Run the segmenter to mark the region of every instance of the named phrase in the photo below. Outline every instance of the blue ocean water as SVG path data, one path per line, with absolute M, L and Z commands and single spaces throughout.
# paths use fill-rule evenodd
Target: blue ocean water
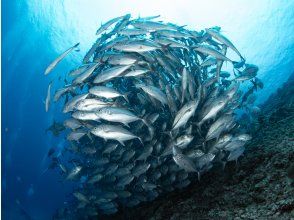
M 163 20 L 181 24 L 197 30 L 213 26 L 221 26 L 223 31 L 234 43 L 245 56 L 248 63 L 253 63 L 259 66 L 260 70 L 258 76 L 263 80 L 265 87 L 258 94 L 260 104 L 285 81 L 293 71 L 294 61 L 293 57 L 294 49 L 294 1 L 252 1 L 249 5 L 248 1 L 224 1 L 220 2 L 212 1 L 168 1 L 123 1 L 119 3 L 115 1 L 96 1 L 46 0 L 42 1 L 32 0 L 7 0 L 2 2 L 2 149 L 2 206 L 4 219 L 21 219 L 25 216 L 24 211 L 35 219 L 49 219 L 56 208 L 61 207 L 66 200 L 71 187 L 68 183 L 63 183 L 57 172 L 50 171 L 43 173 L 49 162 L 46 157 L 49 148 L 53 146 L 61 148 L 66 141 L 61 137 L 57 139 L 45 131 L 55 118 L 57 121 L 60 117 L 58 106 L 51 106 L 49 113 L 45 113 L 44 102 L 48 83 L 61 74 L 65 74 L 79 63 L 85 53 L 95 40 L 95 32 L 101 23 L 109 19 L 123 14 L 130 13 L 135 16 L 161 15 Z M 47 77 L 43 74 L 46 67 L 61 51 L 80 41 L 80 52 L 75 52 L 69 55 L 58 67 L 54 72 Z

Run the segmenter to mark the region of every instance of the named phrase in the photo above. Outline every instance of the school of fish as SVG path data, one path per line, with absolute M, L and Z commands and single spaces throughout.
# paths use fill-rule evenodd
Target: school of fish
M 51 100 L 51 91 L 54 87 L 54 81 L 50 82 L 45 103 L 46 111 L 50 110 L 50 103 L 61 101 L 66 102 L 61 110 L 67 117 L 63 122 L 68 143 L 61 154 L 51 151 L 52 167 L 59 169 L 66 181 L 72 181 L 78 183 L 68 206 L 57 213 L 56 217 L 72 216 L 83 219 L 116 213 L 121 207 L 132 207 L 144 202 L 152 201 L 162 194 L 186 187 L 193 181 L 201 181 L 201 175 L 215 166 L 223 166 L 230 161 L 236 161 L 244 152 L 246 142 L 252 138 L 240 129 L 235 111 L 242 108 L 246 105 L 240 85 L 246 81 L 258 88 L 261 83 L 257 76 L 258 69 L 256 65 L 246 63 L 245 59 L 231 41 L 221 33 L 221 27 L 212 27 L 198 32 L 175 24 L 158 21 L 160 16 L 142 17 L 132 19 L 130 13 L 105 22 L 96 32 L 97 40 L 86 54 L 78 67 L 68 73 L 66 82 L 62 88 L 57 89 Z M 62 59 L 77 48 L 80 44 L 75 44 L 53 61 L 45 71 L 45 75 L 50 74 Z M 238 58 L 236 62 L 227 56 L 228 50 Z M 224 66 L 232 71 L 224 70 Z

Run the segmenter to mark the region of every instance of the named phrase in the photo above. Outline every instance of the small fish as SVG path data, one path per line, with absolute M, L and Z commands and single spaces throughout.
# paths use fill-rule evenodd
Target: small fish
M 46 112 L 48 112 L 51 101 L 51 90 L 52 82 L 51 82 L 48 87 L 47 94 L 45 102 L 45 108 Z
M 129 101 L 126 94 L 124 95 L 114 89 L 110 87 L 102 86 L 95 86 L 89 89 L 89 93 L 95 95 L 95 96 L 104 98 L 109 99 L 120 97 L 123 97 L 128 103 Z
M 187 89 L 188 83 L 188 73 L 185 67 L 182 72 L 182 94 L 181 103 L 185 102 L 184 101 L 185 95 Z
M 140 120 L 143 120 L 145 123 L 144 119 L 141 119 L 131 112 L 125 109 L 114 107 L 106 107 L 99 109 L 96 113 L 96 114 L 98 117 L 98 118 L 111 122 L 118 122 L 122 123 L 128 127 L 129 127 L 129 123 Z
M 79 141 L 83 136 L 87 134 L 85 131 L 79 130 L 74 130 L 76 131 L 72 131 L 67 137 L 67 140 L 72 141 Z
M 55 92 L 54 98 L 54 102 L 57 102 L 61 97 L 72 89 L 71 87 L 66 87 L 61 89 L 60 89 Z
M 192 135 L 183 135 L 179 137 L 178 137 L 175 142 L 175 146 L 176 146 L 182 149 L 186 148 L 191 142 L 194 138 Z
M 229 39 L 224 36 L 218 31 L 216 29 L 210 28 L 209 29 L 205 29 L 207 33 L 213 37 L 220 42 L 224 44 L 228 47 L 230 48 L 234 51 L 240 56 L 242 60 L 245 60 L 237 49 Z
M 128 140 L 137 139 L 142 143 L 143 143 L 140 137 L 139 137 L 135 135 L 129 131 L 119 126 L 111 125 L 101 124 L 91 130 L 91 133 L 95 135 L 96 136 L 103 138 L 105 140 L 117 140 L 121 145 L 125 146 L 124 142 Z
M 46 129 L 46 133 L 47 131 L 51 131 L 54 136 L 59 136 L 60 133 L 65 130 L 65 126 L 62 124 L 58 122 L 57 122 L 54 120 L 52 125 Z
M 91 120 L 94 121 L 99 121 L 100 119 L 98 115 L 97 116 L 96 112 L 81 111 L 77 111 L 73 113 L 72 116 L 75 119 L 85 121 Z
M 87 92 L 86 94 L 84 94 L 78 95 L 74 97 L 66 103 L 63 109 L 63 113 L 66 113 L 74 110 L 75 106 L 79 101 L 87 98 L 88 94 Z
M 94 64 L 90 67 L 87 69 L 82 73 L 78 76 L 76 77 L 72 84 L 75 85 L 83 83 L 86 79 L 90 77 L 90 76 L 95 70 L 99 64 L 100 63 L 95 63 L 97 64 Z
M 79 121 L 73 118 L 69 118 L 65 120 L 63 124 L 64 126 L 73 130 L 75 130 L 81 127 L 82 125 Z
M 124 16 L 121 16 L 114 18 L 105 23 L 106 24 L 101 25 L 101 27 L 96 31 L 96 35 L 98 35 L 102 33 L 108 29 L 111 25 L 117 22 L 122 19 L 123 19 Z
M 108 81 L 121 76 L 131 65 L 124 65 L 122 66 L 117 66 L 107 69 L 104 71 L 103 71 L 97 75 L 93 82 L 96 84 L 100 84 L 100 83 Z
M 199 52 L 204 54 L 209 55 L 217 59 L 227 61 L 232 62 L 231 60 L 218 51 L 209 46 L 205 45 L 197 45 L 199 46 L 194 46 L 193 49 Z
M 102 101 L 98 99 L 93 98 L 91 99 L 83 99 L 79 101 L 75 104 L 74 109 L 81 111 L 95 111 L 100 109 L 104 107 L 106 107 L 112 105 L 112 103 Z
M 78 200 L 82 202 L 89 203 L 90 202 L 86 197 L 86 196 L 79 192 L 74 192 L 73 194 Z
M 137 84 L 136 87 L 139 88 L 140 88 L 149 95 L 154 98 L 161 102 L 163 105 L 167 105 L 167 98 L 166 96 L 161 90 L 154 86 L 146 86 Z
M 172 126 L 172 130 L 174 130 L 180 127 L 185 126 L 188 121 L 194 114 L 197 107 L 199 103 L 199 101 L 191 101 L 187 103 L 178 111 L 178 112 L 175 118 Z
M 74 180 L 72 179 L 76 178 L 77 175 L 81 172 L 82 168 L 81 166 L 77 166 L 73 168 L 69 173 L 66 178 L 68 180 Z
M 45 75 L 47 75 L 55 68 L 57 64 L 73 50 L 79 46 L 79 43 L 76 44 L 68 49 L 64 52 L 58 57 L 49 65 L 45 71 Z
M 147 41 L 139 40 L 135 41 L 131 41 L 118 44 L 114 45 L 114 49 L 119 50 L 117 51 L 130 52 L 136 52 L 140 53 L 141 52 L 153 51 L 161 48 L 160 45 L 154 44 L 156 43 L 151 43 Z
M 183 169 L 187 172 L 197 172 L 196 166 L 192 160 L 192 159 L 188 157 L 181 153 L 177 152 L 178 153 L 173 153 L 173 159 L 178 166 Z
M 123 76 L 125 77 L 137 77 L 142 75 L 150 71 L 149 69 L 141 68 L 135 68 L 137 69 L 133 69 L 128 72 Z

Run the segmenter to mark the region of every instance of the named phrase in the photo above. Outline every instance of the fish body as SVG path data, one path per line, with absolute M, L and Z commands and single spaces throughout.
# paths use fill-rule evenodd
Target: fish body
M 220 42 L 224 44 L 228 47 L 232 49 L 234 51 L 244 60 L 244 59 L 240 53 L 230 40 L 224 36 L 218 31 L 212 28 L 208 28 L 210 29 L 205 29 L 207 33 Z
M 99 64 L 100 63 L 95 63 L 97 64 L 94 64 L 90 67 L 87 69 L 82 73 L 78 76 L 77 76 L 73 82 L 73 85 L 81 84 L 82 83 L 87 79 L 89 78 L 91 74 L 92 74 Z
M 98 117 L 104 120 L 112 122 L 119 122 L 124 124 L 128 126 L 129 123 L 136 121 L 141 120 L 141 119 L 131 112 L 125 109 L 114 107 L 106 107 L 98 110 L 96 114 Z
M 194 138 L 194 136 L 190 135 L 183 135 L 179 137 L 178 137 L 175 142 L 175 145 L 178 147 L 182 149 L 186 148 L 191 142 Z
M 79 43 L 76 44 L 65 51 L 59 56 L 47 67 L 45 71 L 45 75 L 47 75 L 55 68 L 57 64 L 61 61 L 73 50 L 79 46 Z
M 80 172 L 82 169 L 82 167 L 81 166 L 77 166 L 73 168 L 69 173 L 66 178 L 66 179 L 71 180 L 75 178 Z
M 141 139 L 129 131 L 119 126 L 111 125 L 101 124 L 91 130 L 91 133 L 95 135 L 96 136 L 103 138 L 105 140 L 116 140 L 122 144 L 124 146 L 125 146 L 124 142 L 130 140 L 135 139 L 139 139 L 141 142 Z
M 112 25 L 122 19 L 123 19 L 124 16 L 120 16 L 115 18 L 114 18 L 110 20 L 102 25 L 100 27 L 96 32 L 96 35 L 99 35 L 105 31 Z
M 79 101 L 76 103 L 74 108 L 75 110 L 84 111 L 95 111 L 100 109 L 104 107 L 106 107 L 112 105 L 112 103 L 102 101 L 98 99 L 94 98 L 88 99 L 83 99 Z
M 73 118 L 69 118 L 65 120 L 63 124 L 64 126 L 73 130 L 75 130 L 81 127 L 82 125 L 79 121 Z
M 174 155 L 173 154 L 173 159 L 178 166 L 183 169 L 187 172 L 197 172 L 196 166 L 195 165 L 191 158 L 188 157 L 183 154 L 179 153 L 178 153 Z
M 227 127 L 228 129 L 232 122 L 234 122 L 234 118 L 230 115 L 225 115 L 221 117 L 212 124 L 209 129 L 206 136 L 206 141 L 210 140 L 217 137 L 224 131 L 226 131 Z
M 86 98 L 88 95 L 88 93 L 84 94 L 78 95 L 74 97 L 66 103 L 63 109 L 63 113 L 66 113 L 74 110 L 76 104 L 81 100 L 86 99 Z
M 178 112 L 175 118 L 172 126 L 172 130 L 174 130 L 185 125 L 188 121 L 194 114 L 199 102 L 197 101 L 190 101 L 181 108 Z
M 83 111 L 77 111 L 73 113 L 72 116 L 75 119 L 83 121 L 87 121 L 90 120 L 95 121 L 99 121 L 100 118 L 99 117 L 95 112 Z
M 127 70 L 130 66 L 131 65 L 124 65 L 120 66 L 116 66 L 108 69 L 104 71 L 103 71 L 97 75 L 93 82 L 96 84 L 99 84 L 113 79 L 118 77 L 122 75 L 123 72 Z
M 161 102 L 163 105 L 167 105 L 167 98 L 166 96 L 161 90 L 154 86 L 150 86 L 138 85 L 139 84 L 135 85 L 139 88 L 140 88 L 149 95 L 154 98 Z
M 47 94 L 45 102 L 45 108 L 46 112 L 48 112 L 51 101 L 51 92 L 52 82 L 51 82 L 48 87 Z
M 116 90 L 110 87 L 102 86 L 95 86 L 89 89 L 89 93 L 94 95 L 98 97 L 106 98 L 107 99 L 111 99 L 119 97 L 122 97 L 128 101 L 127 97 Z
M 67 87 L 60 89 L 55 92 L 53 100 L 55 101 L 53 102 L 56 102 L 65 94 L 73 88 L 70 87 Z
M 156 43 L 151 43 L 147 41 L 139 40 L 135 41 L 131 41 L 118 44 L 114 45 L 114 47 L 113 48 L 119 51 L 128 52 L 139 52 L 137 53 L 144 52 L 153 51 L 161 48 L 160 45 L 154 44 Z
M 217 59 L 226 61 L 233 62 L 230 59 L 225 56 L 220 52 L 209 46 L 205 45 L 197 45 L 199 46 L 195 46 L 194 49 L 195 50 L 199 52 L 204 54 L 209 55 Z

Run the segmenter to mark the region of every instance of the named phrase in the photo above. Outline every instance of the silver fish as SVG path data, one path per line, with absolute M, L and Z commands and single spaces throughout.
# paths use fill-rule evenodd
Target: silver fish
M 73 82 L 73 85 L 75 85 L 83 83 L 86 79 L 90 77 L 91 73 L 92 74 L 99 64 L 100 63 L 95 63 L 97 64 L 94 64 L 90 67 L 87 69 L 82 73 L 78 76 L 76 78 Z
M 161 48 L 160 45 L 154 44 L 156 43 L 151 43 L 147 41 L 139 40 L 135 41 L 131 41 L 118 44 L 114 45 L 114 49 L 125 52 L 142 52 L 153 51 Z
M 108 21 L 102 25 L 100 27 L 96 32 L 96 35 L 98 35 L 102 33 L 107 30 L 110 26 L 122 19 L 123 19 L 124 16 L 121 16 L 114 18 Z
M 197 101 L 190 101 L 181 108 L 178 112 L 175 118 L 172 126 L 172 130 L 174 130 L 185 125 L 188 121 L 194 114 L 199 102 Z
M 60 89 L 55 92 L 53 100 L 55 101 L 53 102 L 56 102 L 65 94 L 73 88 L 70 87 L 67 87 Z
M 95 111 L 100 109 L 104 107 L 106 107 L 112 105 L 112 103 L 106 102 L 96 99 L 92 98 L 94 99 L 83 99 L 79 101 L 75 104 L 74 109 L 81 111 Z
M 154 98 L 161 102 L 163 105 L 167 105 L 167 98 L 166 96 L 161 90 L 154 86 L 149 86 L 141 85 L 137 84 L 136 87 L 139 88 L 140 88 L 149 95 Z
M 135 135 L 129 131 L 119 126 L 111 125 L 101 124 L 91 130 L 91 133 L 95 135 L 96 136 L 103 138 L 105 140 L 116 140 L 124 146 L 125 146 L 124 142 L 128 140 L 137 139 L 142 143 L 142 142 L 141 138 Z
M 224 44 L 228 47 L 229 47 L 237 53 L 241 58 L 241 59 L 245 60 L 237 49 L 229 39 L 228 39 L 219 32 L 212 28 L 208 28 L 210 29 L 205 29 L 207 33 L 213 37 L 220 42 Z
M 48 87 L 47 94 L 45 102 L 45 108 L 46 112 L 48 112 L 51 101 L 51 90 L 52 82 L 51 82 Z
M 197 172 L 196 166 L 192 160 L 192 159 L 188 157 L 181 153 L 177 153 L 173 155 L 173 159 L 178 166 L 183 169 L 187 172 Z
M 123 97 L 127 102 L 128 100 L 127 96 L 122 94 L 116 90 L 110 87 L 102 86 L 95 86 L 89 89 L 89 93 L 95 95 L 95 96 L 110 99 L 119 97 Z
M 81 172 L 82 168 L 81 166 L 77 166 L 73 168 L 69 173 L 66 178 L 66 179 L 71 180 L 75 178 L 76 178 L 77 174 L 78 176 L 80 172 Z
M 100 119 L 98 115 L 94 112 L 82 111 L 77 111 L 73 113 L 72 116 L 74 118 L 78 120 L 86 121 L 90 120 L 95 121 L 99 121 Z
M 131 112 L 125 109 L 114 107 L 107 107 L 99 109 L 96 113 L 96 115 L 100 118 L 107 121 L 114 122 L 118 122 L 122 123 L 128 127 L 129 127 L 129 123 L 140 120 L 144 120 L 142 119 L 141 119 Z
M 111 80 L 118 77 L 122 75 L 124 71 L 125 71 L 131 66 L 129 65 L 126 65 L 122 66 L 116 66 L 103 71 L 97 75 L 93 82 L 96 84 L 97 84 Z
M 209 55 L 216 58 L 216 59 L 232 62 L 231 60 L 218 51 L 211 47 L 206 45 L 198 45 L 193 48 L 193 49 L 199 52 L 204 54 Z
M 78 95 L 74 97 L 66 103 L 63 109 L 63 113 L 66 113 L 74 110 L 75 106 L 77 103 L 78 102 L 81 100 L 86 99 L 88 95 L 88 93 L 84 94 Z
M 82 125 L 79 121 L 73 118 L 69 118 L 65 120 L 63 124 L 64 126 L 73 130 L 75 130 L 81 127 Z
M 194 136 L 190 135 L 183 135 L 179 137 L 178 137 L 175 142 L 175 146 L 176 146 L 182 149 L 186 148 L 191 142 L 194 138 Z
M 46 75 L 50 73 L 63 58 L 64 60 L 64 56 L 65 57 L 73 50 L 80 45 L 79 44 L 78 42 L 77 44 L 76 44 L 68 49 L 64 52 L 58 57 L 49 65 L 45 71 L 44 75 L 45 74 Z

